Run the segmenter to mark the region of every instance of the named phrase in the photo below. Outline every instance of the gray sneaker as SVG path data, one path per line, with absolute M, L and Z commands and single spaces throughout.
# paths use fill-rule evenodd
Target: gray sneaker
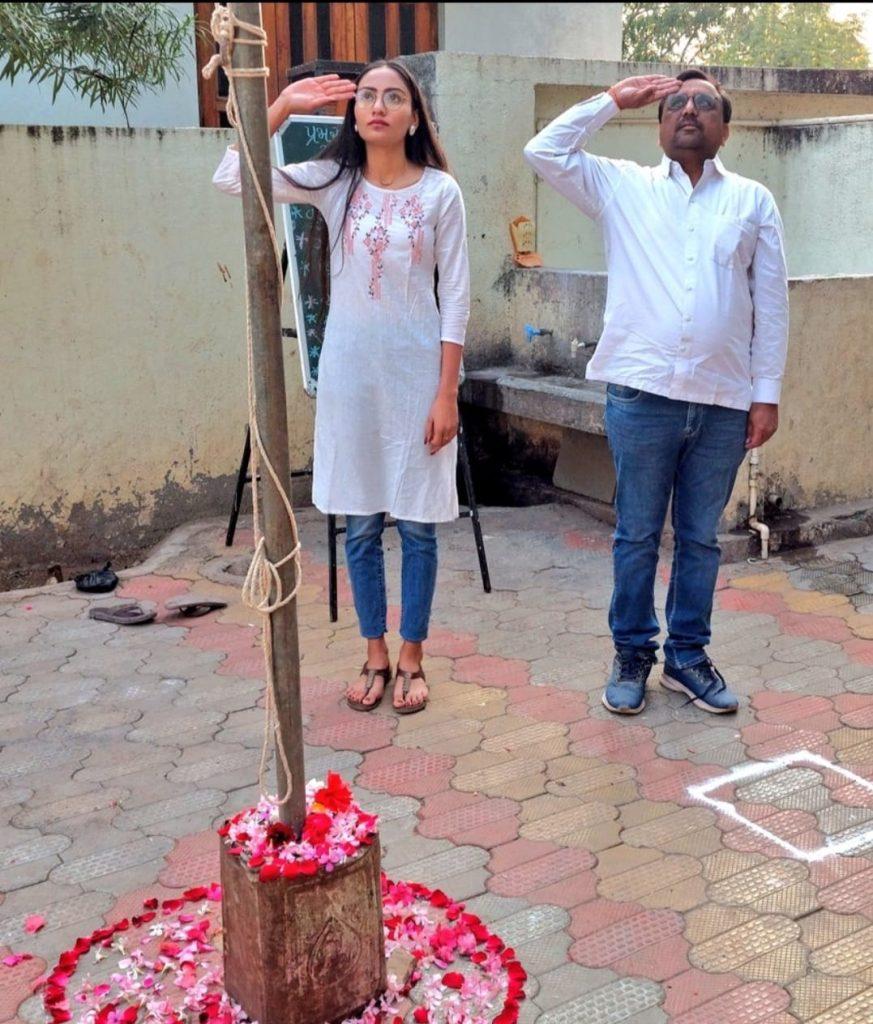
M 738 699 L 728 687 L 724 678 L 708 657 L 706 660 L 684 669 L 665 663 L 661 682 L 665 688 L 686 694 L 689 699 L 687 703 L 692 703 L 696 706 L 713 713 L 722 714 L 735 712 L 738 707 Z
M 648 677 L 652 667 L 656 660 L 654 654 L 640 651 L 618 651 L 615 656 L 611 673 L 602 700 L 605 707 L 615 713 L 632 715 L 640 713 L 645 708 L 645 690 Z

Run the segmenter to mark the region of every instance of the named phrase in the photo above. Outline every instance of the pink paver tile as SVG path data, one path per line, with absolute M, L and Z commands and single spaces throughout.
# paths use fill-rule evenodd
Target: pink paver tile
M 846 914 L 862 913 L 873 917 L 873 868 L 868 868 L 827 886 L 819 891 L 819 896 L 822 906 L 837 913 Z
M 799 697 L 795 695 L 777 694 L 770 691 L 763 691 L 756 694 L 753 699 L 758 721 L 772 723 L 777 725 L 794 723 L 798 720 L 834 710 L 832 701 L 825 697 L 811 695 Z M 789 698 L 777 701 L 772 700 L 773 697 Z
M 185 837 L 177 842 L 166 858 L 166 864 L 159 876 L 159 883 L 170 888 L 184 888 L 219 880 L 219 848 L 220 840 L 215 831 L 209 830 Z
M 396 724 L 393 718 L 372 713 L 366 714 L 352 712 L 359 716 L 358 720 L 324 724 L 318 723 L 305 730 L 306 742 L 316 746 L 327 746 L 337 749 L 344 749 L 362 752 L 390 746 Z
M 570 741 L 583 741 L 590 737 L 603 733 L 612 733 L 616 728 L 615 723 L 606 720 L 590 718 L 574 723 L 567 734 Z
M 475 634 L 455 633 L 440 629 L 434 628 L 424 646 L 425 655 L 435 657 L 460 658 L 475 654 L 477 650 L 478 638 Z
M 584 694 L 573 693 L 548 696 L 538 699 L 531 699 L 513 707 L 513 712 L 537 721 L 567 724 L 584 719 L 588 714 L 588 705 Z
M 873 665 L 873 640 L 855 638 L 842 644 L 843 650 L 853 661 L 867 665 Z
M 867 696 L 864 703 L 842 713 L 840 717 L 843 724 L 851 727 L 860 729 L 873 728 L 873 697 Z
M 736 589 L 729 587 L 717 593 L 717 602 L 719 609 L 726 611 L 746 612 L 756 614 L 767 614 L 778 615 L 786 612 L 786 606 L 781 596 L 777 594 L 763 591 Z
M 265 664 L 263 650 L 259 647 L 253 647 L 247 650 L 232 651 L 216 670 L 217 674 L 237 676 L 244 678 L 265 678 Z
M 635 903 L 618 903 L 604 899 L 598 899 L 576 907 L 571 914 L 571 921 L 568 930 L 573 937 L 579 939 L 604 929 L 642 912 L 645 908 Z
M 680 914 L 667 910 L 645 910 L 634 915 L 612 923 L 577 939 L 570 948 L 570 958 L 583 965 L 594 968 L 609 967 L 617 961 L 630 957 L 654 945 L 672 946 L 676 944 L 683 931 L 684 921 Z M 684 961 L 684 949 L 681 956 Z
M 469 804 L 449 810 L 444 813 L 432 815 L 420 821 L 417 830 L 420 834 L 433 838 L 448 838 L 459 844 L 473 842 L 469 837 L 462 838 L 473 830 L 477 832 L 484 829 L 484 836 L 487 840 L 487 830 L 492 828 L 494 838 L 485 844 L 490 847 L 509 841 L 517 834 L 518 824 L 516 818 L 520 805 L 509 799 L 485 797 Z M 504 834 L 507 826 L 510 830 L 507 839 L 500 840 L 499 835 Z
M 733 974 L 712 974 L 693 968 L 667 980 L 663 985 L 666 996 L 663 1007 L 670 1020 L 720 996 L 741 984 L 741 979 Z
M 478 804 L 483 798 L 478 794 L 453 790 L 444 792 L 429 796 L 422 802 L 418 812 L 419 819 L 423 822 L 432 817 L 441 816 L 465 807 Z
M 752 982 L 735 988 L 674 1018 L 672 1024 L 746 1024 L 762 1024 L 775 1014 L 786 1009 L 790 1003 L 790 995 L 787 990 L 769 982 Z
M 457 681 L 476 683 L 485 686 L 504 688 L 526 685 L 529 681 L 530 670 L 529 663 L 518 659 L 506 659 L 494 656 L 486 656 L 477 654 L 458 659 L 455 663 L 453 676 Z
M 843 619 L 837 617 L 786 611 L 777 616 L 780 627 L 784 633 L 839 643 L 852 639 L 853 635 Z
M 47 962 L 37 956 L 30 960 L 23 961 L 10 969 L 0 963 L 0 1023 L 20 1021 L 17 1012 L 19 1006 L 33 994 L 33 983 L 47 971 Z M 0 957 L 7 955 L 11 951 L 6 947 L 0 947 Z M 26 949 L 18 948 L 17 953 L 26 952 Z
M 447 755 L 413 753 L 417 755 L 400 762 L 373 769 L 364 766 L 359 772 L 357 781 L 360 786 L 379 790 L 396 795 L 405 795 L 423 797 L 449 788 L 452 768 L 456 759 Z
M 760 760 L 768 760 L 790 753 L 805 751 L 817 753 L 827 758 L 831 758 L 833 754 L 826 735 L 822 733 L 803 730 L 791 730 L 786 733 L 761 743 L 748 746 L 747 753 L 750 758 Z
M 144 601 L 151 601 L 160 605 L 169 598 L 183 595 L 192 591 L 192 583 L 188 580 L 178 580 L 168 576 L 151 575 L 150 574 L 123 581 L 115 592 L 115 596 L 131 600 Z
M 521 864 L 542 858 L 548 854 L 555 852 L 560 848 L 551 843 L 520 838 L 505 844 L 494 847 L 491 851 L 491 856 L 488 866 L 489 871 L 493 874 L 505 872 Z
M 571 877 L 545 887 L 533 890 L 524 897 L 533 905 L 546 904 L 563 907 L 569 910 L 582 904 L 588 903 L 596 898 L 598 879 L 593 870 L 579 872 Z
M 502 896 L 521 896 L 554 883 L 574 877 L 578 872 L 585 871 L 593 867 L 596 861 L 592 854 L 582 849 L 569 848 L 559 850 L 536 860 L 526 862 L 493 875 L 488 884 L 489 890 Z
M 669 944 L 657 944 L 649 946 L 632 955 L 615 961 L 610 968 L 620 975 L 641 976 L 655 981 L 662 982 L 689 969 L 688 952 L 690 945 L 684 938 L 678 937 L 671 940 Z

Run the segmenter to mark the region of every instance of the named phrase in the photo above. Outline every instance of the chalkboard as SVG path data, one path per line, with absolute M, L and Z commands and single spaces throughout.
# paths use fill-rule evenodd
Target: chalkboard
M 317 391 L 318 369 L 329 297 L 323 294 L 318 269 L 319 260 L 329 256 L 310 244 L 312 233 L 321 215 L 311 204 L 287 204 L 282 206 L 282 215 L 288 259 L 288 274 L 294 311 L 303 384 L 307 394 L 314 397 Z M 276 160 L 280 166 L 314 159 L 337 134 L 343 118 L 311 115 L 292 115 L 274 136 Z

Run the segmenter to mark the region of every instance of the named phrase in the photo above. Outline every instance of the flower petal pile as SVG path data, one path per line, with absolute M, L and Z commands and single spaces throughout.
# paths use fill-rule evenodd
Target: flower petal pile
M 379 828 L 377 816 L 366 814 L 356 802 L 349 788 L 337 773 L 329 773 L 326 782 L 312 781 L 306 786 L 307 814 L 302 834 L 299 839 L 279 820 L 278 807 L 274 800 L 265 797 L 255 807 L 244 810 L 225 823 L 219 830 L 232 855 L 239 856 L 248 869 L 257 873 L 261 881 L 315 874 L 321 869 L 329 872 L 356 856 L 363 847 L 372 844 Z

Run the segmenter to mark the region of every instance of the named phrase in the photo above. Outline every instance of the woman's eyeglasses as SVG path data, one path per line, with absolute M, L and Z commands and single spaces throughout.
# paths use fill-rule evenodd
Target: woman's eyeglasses
M 697 112 L 711 112 L 717 109 L 719 101 L 715 97 L 703 92 L 697 92 L 690 95 L 679 92 L 671 94 L 667 97 L 665 105 L 667 110 L 671 112 L 675 112 L 684 108 L 690 97 Z
M 387 89 L 382 95 L 382 101 L 387 110 L 400 110 L 409 100 L 408 94 L 399 89 Z M 375 89 L 365 87 L 357 90 L 355 96 L 355 104 L 364 107 L 372 107 L 377 103 L 378 93 Z

